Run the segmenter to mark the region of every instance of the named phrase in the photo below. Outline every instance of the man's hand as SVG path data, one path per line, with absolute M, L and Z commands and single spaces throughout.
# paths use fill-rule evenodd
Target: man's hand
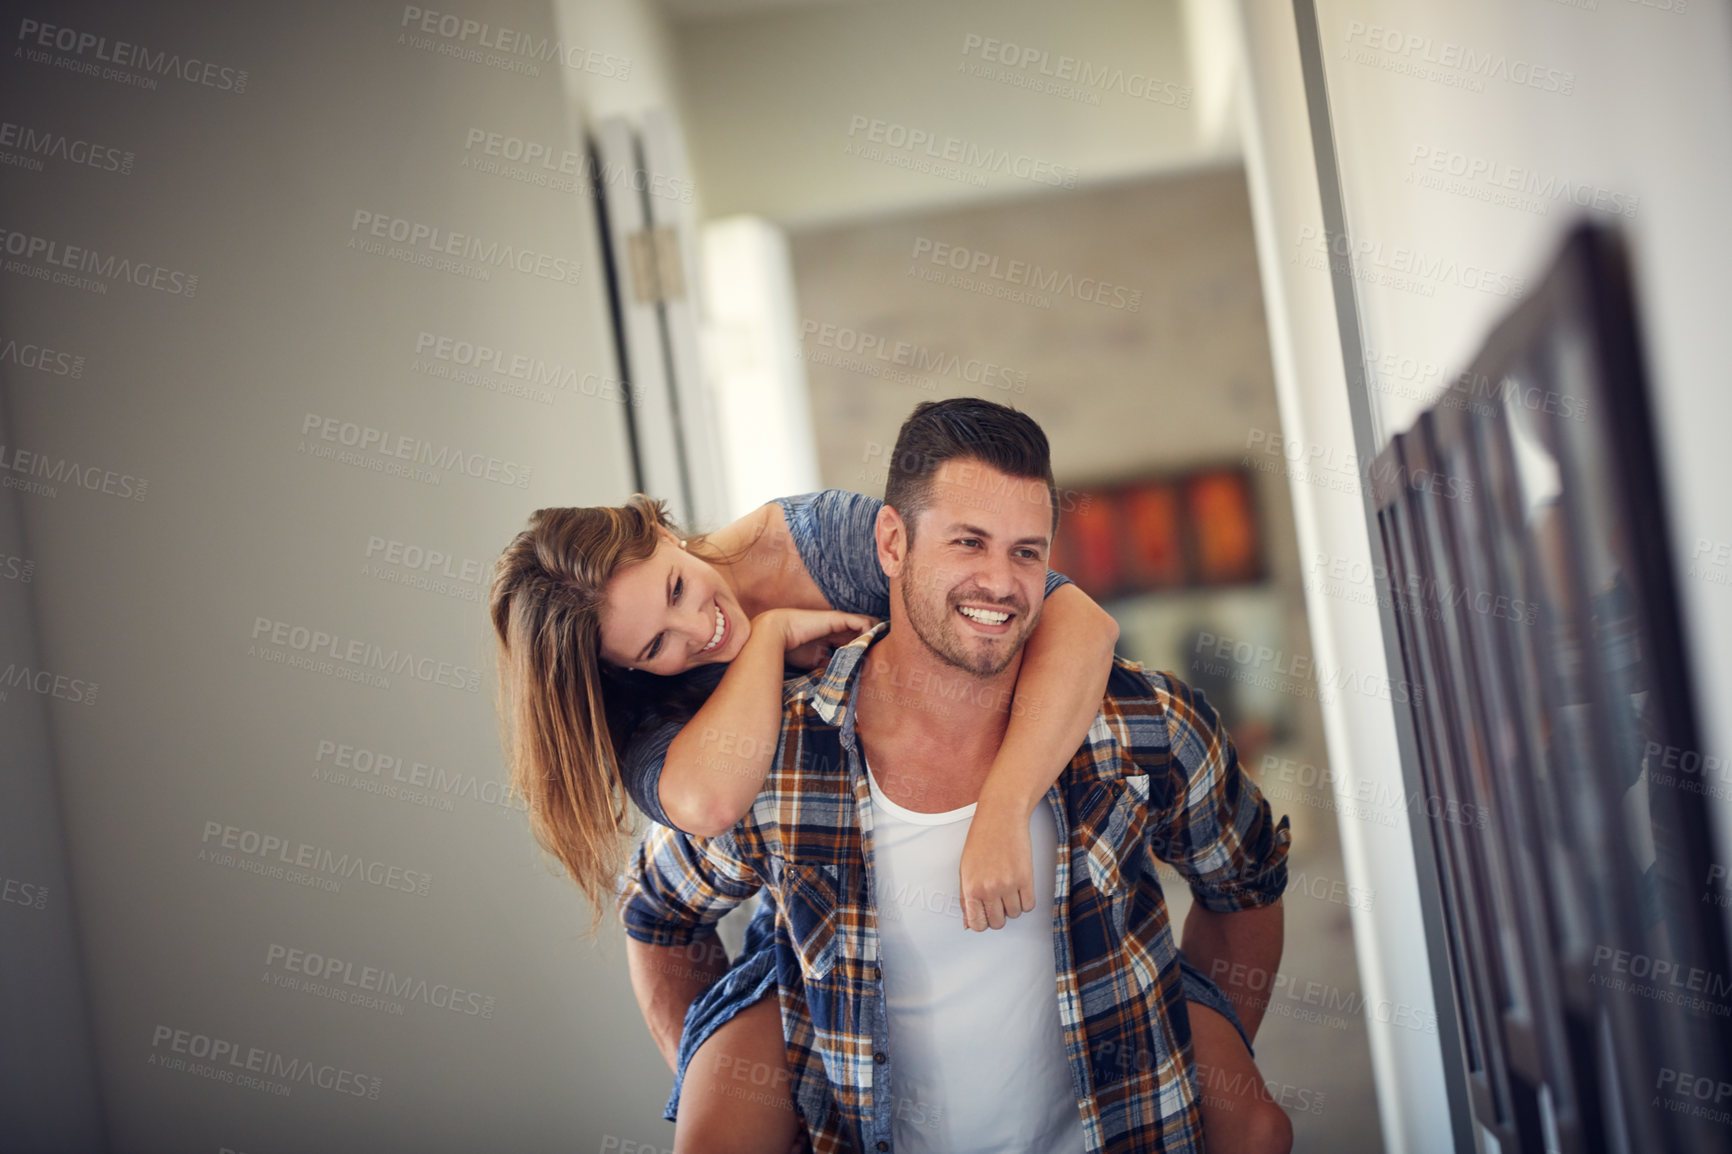
M 996 805 L 983 798 L 974 813 L 960 863 L 960 895 L 967 929 L 979 931 L 1004 928 L 1007 919 L 1035 909 L 1035 900 L 1028 812 L 1018 812 L 1018 807 Z

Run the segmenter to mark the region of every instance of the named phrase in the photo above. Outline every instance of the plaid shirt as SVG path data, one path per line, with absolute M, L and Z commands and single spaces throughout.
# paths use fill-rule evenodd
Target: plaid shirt
M 1057 998 L 1073 1086 L 1090 1152 L 1202 1151 L 1199 1098 L 1175 945 L 1153 858 L 1169 861 L 1208 910 L 1231 912 L 1274 903 L 1285 889 L 1290 832 L 1240 769 L 1234 748 L 1205 698 L 1175 678 L 1115 657 L 1104 701 L 1084 744 L 1045 797 L 1059 830 L 1053 932 Z M 651 825 L 622 883 L 621 914 L 628 935 L 654 945 L 684 945 L 766 885 L 776 900 L 778 986 L 793 1092 L 818 1152 L 891 1150 L 894 1100 L 872 874 L 873 807 L 853 722 L 866 651 L 889 627 L 886 621 L 835 653 L 827 668 L 787 684 L 779 753 L 750 813 L 728 834 L 706 839 Z

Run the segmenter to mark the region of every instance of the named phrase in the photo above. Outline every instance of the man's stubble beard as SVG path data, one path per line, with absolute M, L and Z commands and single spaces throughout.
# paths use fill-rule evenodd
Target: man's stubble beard
M 990 678 L 1002 672 L 1021 650 L 1035 623 L 1024 605 L 1004 603 L 988 597 L 962 595 L 952 602 L 948 593 L 934 601 L 922 597 L 921 567 L 910 558 L 900 574 L 901 589 L 910 627 L 925 647 L 946 664 L 982 678 Z M 952 621 L 957 616 L 956 604 L 972 602 L 1003 608 L 1014 613 L 1021 628 L 1020 634 L 1005 634 L 1001 660 L 993 664 L 991 653 L 972 652 L 958 635 L 962 627 Z

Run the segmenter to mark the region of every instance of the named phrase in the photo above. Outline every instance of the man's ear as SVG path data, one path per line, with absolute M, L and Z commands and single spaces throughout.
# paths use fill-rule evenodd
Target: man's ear
M 877 514 L 874 529 L 878 560 L 887 577 L 893 581 L 899 577 L 906 560 L 907 544 L 906 527 L 898 512 L 888 504 L 883 504 Z

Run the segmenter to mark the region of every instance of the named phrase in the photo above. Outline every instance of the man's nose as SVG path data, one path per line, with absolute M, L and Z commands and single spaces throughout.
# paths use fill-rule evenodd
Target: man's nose
M 979 573 L 979 579 L 984 591 L 1001 600 L 1009 600 L 1014 597 L 1018 589 L 1013 561 L 1008 552 L 988 550 L 983 558 Z

